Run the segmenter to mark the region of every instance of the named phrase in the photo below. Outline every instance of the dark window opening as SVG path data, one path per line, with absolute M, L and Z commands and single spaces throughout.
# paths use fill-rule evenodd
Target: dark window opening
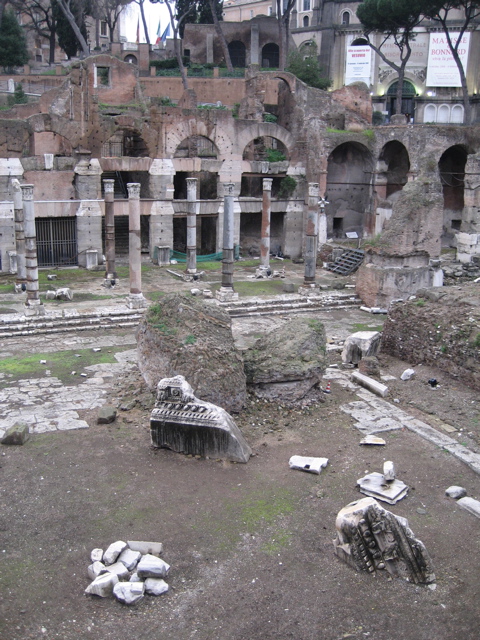
M 343 235 L 343 218 L 337 217 L 333 219 L 333 233 L 334 237 L 342 237 Z
M 304 16 L 303 19 L 303 25 L 304 27 L 308 27 L 309 25 L 309 18 L 308 16 Z
M 262 67 L 269 68 L 278 68 L 279 64 L 279 46 L 274 43 L 267 43 L 262 49 Z
M 96 68 L 97 70 L 97 85 L 100 86 L 104 87 L 108 87 L 110 83 L 110 68 L 108 67 L 100 67 L 100 66 Z
M 200 255 L 208 255 L 216 252 L 217 219 L 216 217 L 205 216 L 200 218 L 200 230 L 201 236 L 200 251 Z
M 186 253 L 187 239 L 187 217 L 174 217 L 173 222 L 173 250 L 183 253 Z
M 460 231 L 461 230 L 461 226 L 462 220 L 460 219 L 452 219 L 451 222 L 451 226 L 452 230 Z

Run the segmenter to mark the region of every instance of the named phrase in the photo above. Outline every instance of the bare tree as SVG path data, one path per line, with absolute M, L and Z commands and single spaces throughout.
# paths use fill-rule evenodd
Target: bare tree
M 138 5 L 140 9 L 140 13 L 142 20 L 143 27 L 146 41 L 146 43 L 150 45 L 151 44 L 150 42 L 148 30 L 144 8 L 145 0 L 133 0 L 134 3 Z
M 169 13 L 170 22 L 174 36 L 174 47 L 175 53 L 182 79 L 182 83 L 185 91 L 189 90 L 187 74 L 183 62 L 181 48 L 178 33 L 180 27 L 190 13 L 192 11 L 196 8 L 196 4 L 194 0 L 181 15 L 177 15 L 175 7 L 175 14 L 171 5 L 174 0 L 157 0 L 161 3 L 165 2 Z
M 228 70 L 231 74 L 233 72 L 233 68 L 227 43 L 219 20 L 217 14 L 215 4 L 215 0 L 208 0 L 209 5 L 212 15 L 213 22 L 223 51 L 224 57 Z
M 276 0 L 277 14 L 279 33 L 279 69 L 283 70 L 286 68 L 288 57 L 290 30 L 290 18 L 291 12 L 295 5 L 296 0 Z
M 39 36 L 49 41 L 49 64 L 55 64 L 55 58 L 56 36 L 57 26 L 52 4 L 50 0 L 10 0 L 10 3 L 16 11 L 20 11 L 28 17 L 28 22 L 24 27 L 35 32 Z
M 81 46 L 83 57 L 87 57 L 90 53 L 88 45 L 79 25 L 77 24 L 77 20 L 74 13 L 75 7 L 75 0 L 56 0 L 58 6 L 68 21 Z M 80 1 L 81 6 L 79 7 L 83 12 L 83 2 Z
M 108 25 L 110 42 L 114 42 L 114 32 L 121 14 L 125 7 L 132 3 L 135 0 L 96 0 L 96 2 L 92 3 L 92 15 L 95 19 L 104 21 Z

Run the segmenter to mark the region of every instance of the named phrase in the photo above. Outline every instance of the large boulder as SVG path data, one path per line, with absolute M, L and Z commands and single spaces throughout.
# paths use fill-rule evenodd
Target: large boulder
M 150 307 L 137 332 L 137 348 L 139 368 L 148 386 L 153 390 L 161 379 L 182 375 L 193 388 L 195 396 L 202 400 L 218 405 L 229 412 L 240 412 L 246 400 L 246 382 L 242 356 L 235 346 L 231 329 L 231 321 L 227 312 L 210 302 L 185 294 L 169 294 Z
M 326 343 L 324 325 L 316 319 L 303 317 L 295 317 L 278 329 L 267 334 L 261 338 L 244 354 L 245 368 L 248 384 L 257 396 L 272 401 L 279 401 L 283 403 L 295 403 L 305 398 L 314 387 L 318 387 L 326 368 Z

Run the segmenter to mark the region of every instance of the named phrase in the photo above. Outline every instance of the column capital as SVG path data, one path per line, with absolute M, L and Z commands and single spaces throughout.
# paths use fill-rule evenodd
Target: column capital
M 139 199 L 140 195 L 140 187 L 141 187 L 140 183 L 127 183 L 127 185 L 128 195 L 129 199 Z
M 271 178 L 263 178 L 263 191 L 271 191 L 272 187 L 273 179 Z
M 21 184 L 20 187 L 22 191 L 22 196 L 24 201 L 33 201 L 33 193 L 34 185 L 32 184 Z
M 224 191 L 224 195 L 227 196 L 234 196 L 235 183 L 223 183 Z
M 104 179 L 103 181 L 105 194 L 106 193 L 114 193 L 114 186 L 115 180 L 113 179 Z
M 187 184 L 187 188 L 190 186 L 196 185 L 198 179 L 194 177 L 187 177 L 186 180 Z

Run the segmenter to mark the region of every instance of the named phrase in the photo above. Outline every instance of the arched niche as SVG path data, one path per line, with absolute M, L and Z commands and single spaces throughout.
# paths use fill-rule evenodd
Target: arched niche
M 408 180 L 408 173 L 410 169 L 410 162 L 407 150 L 401 142 L 394 140 L 385 144 L 380 155 L 379 159 L 386 164 L 387 168 L 385 172 L 386 184 L 386 196 L 387 198 L 398 191 L 402 189 Z
M 444 203 L 444 231 L 447 233 L 452 230 L 460 230 L 462 214 L 464 206 L 465 168 L 468 155 L 466 148 L 462 145 L 455 145 L 445 150 L 441 157 L 438 164 L 443 193 Z
M 262 47 L 262 67 L 267 68 L 277 69 L 279 65 L 279 46 L 275 43 L 268 43 Z
M 123 129 L 118 131 L 105 142 L 103 144 L 101 153 L 102 157 L 120 157 L 124 156 L 129 157 L 148 157 L 149 153 L 145 142 L 139 132 L 131 129 Z
M 233 41 L 228 44 L 228 48 L 231 60 L 233 66 L 237 68 L 244 68 L 246 65 L 246 49 L 245 44 L 241 41 Z
M 373 161 L 370 151 L 362 144 L 355 142 L 345 142 L 334 149 L 328 157 L 327 174 L 327 199 L 329 203 L 327 210 L 327 231 L 330 236 L 342 238 L 348 232 L 357 232 L 359 237 L 363 237 L 365 214 L 370 206 L 370 197 Z
M 288 160 L 288 150 L 284 143 L 275 137 L 267 136 L 260 136 L 250 141 L 244 148 L 242 159 L 250 161 L 267 161 L 271 162 L 284 160 Z M 280 158 L 282 154 L 284 157 Z
M 214 143 L 207 137 L 200 135 L 192 135 L 182 141 L 177 147 L 174 154 L 174 158 L 192 158 L 196 157 L 211 158 L 218 158 L 218 149 Z

